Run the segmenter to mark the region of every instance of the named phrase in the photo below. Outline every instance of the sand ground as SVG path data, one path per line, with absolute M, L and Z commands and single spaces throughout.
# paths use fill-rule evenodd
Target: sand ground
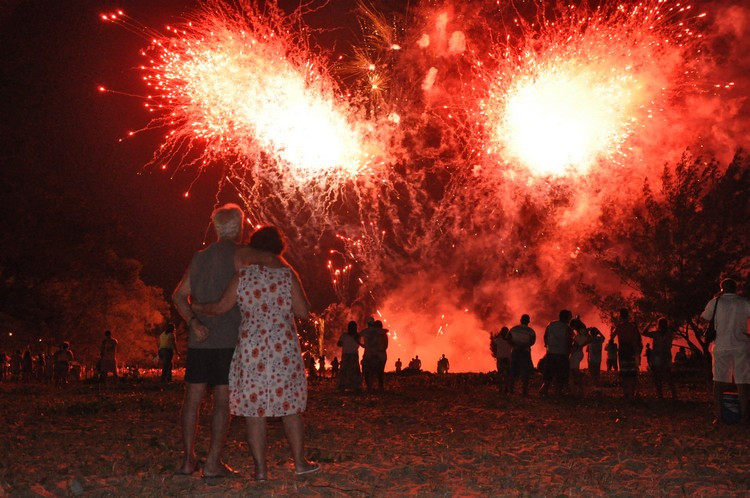
M 615 377 L 605 376 L 603 388 L 588 388 L 585 398 L 541 398 L 535 393 L 539 380 L 534 380 L 530 397 L 501 397 L 488 374 L 452 374 L 440 377 L 429 374 L 389 378 L 385 394 L 340 394 L 331 379 L 310 382 L 310 398 L 306 415 L 306 456 L 323 464 L 324 472 L 306 477 L 295 477 L 280 420 L 269 421 L 269 482 L 253 482 L 252 465 L 241 419 L 233 420 L 223 459 L 241 473 L 239 478 L 212 480 L 174 475 L 180 459 L 179 409 L 184 390 L 180 382 L 163 386 L 153 379 L 107 385 L 75 383 L 60 391 L 41 384 L 0 385 L 1 421 L 0 496 L 266 496 L 283 495 L 324 496 L 564 496 L 652 496 L 675 495 L 721 496 L 750 495 L 750 429 L 742 426 L 712 426 L 708 382 L 679 383 L 681 400 L 656 400 L 647 375 L 641 380 L 641 396 L 632 402 L 620 399 Z M 203 411 L 198 453 L 204 457 L 207 445 L 208 401 Z

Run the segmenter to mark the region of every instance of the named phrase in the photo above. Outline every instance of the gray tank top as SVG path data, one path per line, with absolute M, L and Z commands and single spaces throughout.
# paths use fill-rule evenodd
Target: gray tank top
M 206 303 L 218 301 L 235 273 L 234 260 L 236 245 L 233 241 L 221 240 L 212 244 L 204 250 L 196 253 L 191 263 L 189 274 L 192 298 L 197 302 Z M 199 320 L 210 329 L 208 340 L 197 342 L 192 332 L 188 335 L 188 348 L 203 349 L 234 348 L 236 344 L 241 320 L 241 314 L 236 304 L 232 309 L 223 315 L 215 316 L 196 314 Z

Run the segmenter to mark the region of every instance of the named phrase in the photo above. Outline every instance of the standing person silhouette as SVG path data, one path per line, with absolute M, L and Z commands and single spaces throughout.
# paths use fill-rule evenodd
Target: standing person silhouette
M 565 309 L 559 312 L 559 319 L 550 323 L 545 330 L 544 339 L 544 344 L 547 350 L 543 377 L 543 383 L 540 389 L 540 395 L 546 396 L 553 381 L 556 383 L 557 392 L 560 396 L 567 387 L 569 374 L 569 357 L 573 335 L 573 331 L 569 325 L 572 319 L 572 311 Z
M 382 321 L 378 320 L 376 321 L 368 322 L 368 327 L 359 333 L 364 345 L 364 353 L 362 363 L 363 374 L 368 392 L 372 391 L 374 378 L 378 380 L 378 390 L 384 391 L 384 370 L 387 359 L 388 338 L 387 332 L 383 327 Z
M 359 355 L 358 351 L 361 344 L 356 321 L 350 321 L 347 327 L 347 331 L 342 334 L 338 340 L 337 345 L 342 348 L 342 358 L 340 363 L 338 379 L 338 388 L 343 391 L 348 390 L 360 391 L 362 378 L 360 372 Z
M 320 472 L 321 466 L 307 461 L 304 456 L 304 429 L 300 414 L 307 408 L 307 383 L 304 364 L 294 319 L 309 317 L 309 304 L 296 272 L 279 260 L 272 263 L 250 265 L 240 269 L 237 275 L 231 279 L 220 300 L 213 303 L 196 303 L 191 306 L 195 312 L 218 316 L 238 304 L 242 315 L 239 340 L 233 356 L 229 375 L 230 393 L 229 403 L 231 414 L 246 418 L 248 440 L 254 462 L 256 480 L 267 480 L 266 417 L 281 417 L 292 454 L 297 475 Z M 284 249 L 283 239 L 276 227 L 266 226 L 257 230 L 250 239 L 251 248 L 278 256 Z
M 619 343 L 619 365 L 621 382 L 623 389 L 623 394 L 626 399 L 633 398 L 636 393 L 638 377 L 638 363 L 637 358 L 642 348 L 642 344 L 641 335 L 636 326 L 630 319 L 629 309 L 623 308 L 619 312 L 619 320 L 612 334 L 611 338 L 617 338 Z
M 598 328 L 592 327 L 588 330 L 590 338 L 590 341 L 587 346 L 588 368 L 589 375 L 595 386 L 598 386 L 600 381 L 601 364 L 602 358 L 602 348 L 605 338 Z
M 115 380 L 117 377 L 117 361 L 118 341 L 113 338 L 110 330 L 105 330 L 105 337 L 102 341 L 100 349 L 99 371 L 100 375 L 100 381 L 106 383 L 108 375 L 111 371 Z
M 649 364 L 651 370 L 657 393 L 659 399 L 663 399 L 663 382 L 666 381 L 672 395 L 673 400 L 677 398 L 676 386 L 672 374 L 672 356 L 671 352 L 674 335 L 674 331 L 670 326 L 667 318 L 661 318 L 657 323 L 657 327 L 656 331 L 651 331 L 647 330 L 643 331 L 643 335 L 653 339 L 653 348 L 650 353 Z
M 162 368 L 161 378 L 161 382 L 166 383 L 171 382 L 172 380 L 173 359 L 176 352 L 176 343 L 175 328 L 174 324 L 170 322 L 160 334 L 158 339 L 159 343 L 158 356 L 160 360 Z
M 522 396 L 528 395 L 529 380 L 534 371 L 534 367 L 531 357 L 531 347 L 535 344 L 536 338 L 536 333 L 529 325 L 531 317 L 527 314 L 523 314 L 520 319 L 520 323 L 511 328 L 508 334 L 512 348 L 510 360 L 510 369 L 509 392 L 513 393 L 515 383 L 517 378 L 522 378 Z

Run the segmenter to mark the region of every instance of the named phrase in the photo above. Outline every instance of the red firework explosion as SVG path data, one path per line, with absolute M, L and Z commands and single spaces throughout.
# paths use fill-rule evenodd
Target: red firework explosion
M 700 36 L 683 23 L 688 17 L 701 17 L 706 14 L 693 14 L 691 5 L 655 0 L 628 6 L 621 4 L 590 11 L 583 7 L 564 7 L 550 18 L 531 23 L 515 19 L 517 26 L 530 35 L 520 40 L 505 40 L 491 48 L 499 67 L 492 73 L 479 72 L 487 82 L 487 93 L 480 103 L 485 117 L 487 152 L 524 166 L 537 175 L 574 173 L 585 174 L 599 159 L 618 160 L 629 137 L 640 130 L 646 130 L 653 116 L 669 105 L 670 99 L 690 81 L 690 63 Z

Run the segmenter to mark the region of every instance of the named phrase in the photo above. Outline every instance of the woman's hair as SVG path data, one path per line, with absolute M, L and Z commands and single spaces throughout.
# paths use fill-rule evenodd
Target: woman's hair
M 348 323 L 347 332 L 348 334 L 355 335 L 357 334 L 357 325 L 356 321 L 351 321 Z
M 251 236 L 249 246 L 254 249 L 265 251 L 278 255 L 282 253 L 284 249 L 284 242 L 280 232 L 275 226 L 264 226 L 255 231 Z
M 211 216 L 218 239 L 235 239 L 241 233 L 244 214 L 240 207 L 235 204 L 229 203 L 214 210 Z

